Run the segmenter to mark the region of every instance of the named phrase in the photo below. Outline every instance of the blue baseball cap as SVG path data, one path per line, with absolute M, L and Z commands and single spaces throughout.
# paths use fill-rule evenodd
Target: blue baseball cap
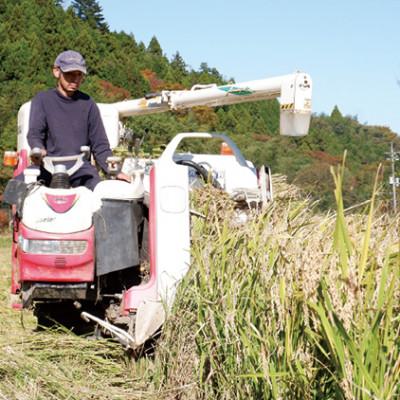
M 79 71 L 85 74 L 87 74 L 86 63 L 82 55 L 78 52 L 72 50 L 68 50 L 59 54 L 54 62 L 54 66 L 59 67 L 62 72 Z

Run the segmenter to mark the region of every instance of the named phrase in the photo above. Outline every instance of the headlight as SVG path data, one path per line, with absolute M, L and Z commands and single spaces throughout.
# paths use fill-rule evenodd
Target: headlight
M 87 241 L 79 240 L 38 240 L 26 239 L 21 236 L 19 238 L 19 245 L 22 250 L 26 253 L 37 254 L 81 254 L 85 252 L 87 248 Z

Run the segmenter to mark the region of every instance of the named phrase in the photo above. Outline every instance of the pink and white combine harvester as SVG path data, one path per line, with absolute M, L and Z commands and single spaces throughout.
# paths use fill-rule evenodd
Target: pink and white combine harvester
M 24 172 L 25 182 L 10 180 L 3 198 L 13 207 L 12 255 L 12 277 L 11 290 L 15 308 L 34 308 L 39 324 L 47 324 L 51 319 L 73 327 L 83 319 L 96 325 L 98 331 L 110 333 L 127 348 L 136 349 L 160 329 L 173 302 L 178 285 L 189 269 L 190 261 L 190 222 L 189 191 L 201 178 L 211 178 L 214 185 L 225 191 L 234 199 L 260 205 L 272 199 L 272 191 L 269 169 L 264 167 L 257 171 L 253 164 L 245 159 L 235 144 L 226 135 L 205 133 L 180 133 L 173 138 L 159 158 L 151 160 L 132 156 L 123 160 L 112 156 L 108 161 L 111 177 L 98 184 L 93 192 L 84 187 L 70 188 L 68 176 L 77 171 L 90 149 L 82 148 L 82 154 L 68 157 L 44 157 L 43 165 L 52 175 L 52 182 L 49 188 L 37 181 L 36 172 L 29 168 L 29 155 L 36 150 L 30 149 L 26 138 L 29 122 L 30 102 L 21 107 L 18 117 L 18 153 L 7 152 L 7 158 L 15 161 L 14 176 Z M 311 115 L 311 78 L 303 72 L 289 75 L 229 85 L 197 85 L 190 90 L 166 91 L 144 98 L 111 104 L 98 104 L 111 147 L 115 148 L 127 131 L 121 123 L 122 118 L 201 106 L 218 106 L 280 97 L 280 130 L 283 135 L 300 136 L 307 134 Z M 218 138 L 228 150 L 228 154 L 196 154 L 177 151 L 181 140 Z M 111 178 L 121 170 L 132 178 L 131 183 Z M 65 161 L 75 163 L 68 171 L 64 165 Z

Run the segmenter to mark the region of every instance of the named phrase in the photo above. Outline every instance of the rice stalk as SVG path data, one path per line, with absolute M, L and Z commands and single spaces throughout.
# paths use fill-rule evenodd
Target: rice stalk
M 6 279 L 1 283 L 0 302 L 0 398 L 15 399 L 249 399 L 394 399 L 400 397 L 400 331 L 400 294 L 398 222 L 379 214 L 377 185 L 365 214 L 356 207 L 351 214 L 343 208 L 341 188 L 344 172 L 344 165 L 337 171 L 332 171 L 336 185 L 337 213 L 317 214 L 309 200 L 302 198 L 298 189 L 286 184 L 284 177 L 275 177 L 275 201 L 259 213 L 243 210 L 237 211 L 228 196 L 210 187 L 193 195 L 192 206 L 206 218 L 192 218 L 192 267 L 179 288 L 175 304 L 164 327 L 154 357 L 130 361 L 116 343 L 108 341 L 90 341 L 61 330 L 34 332 L 36 321 L 29 312 L 24 313 L 25 330 L 21 327 L 19 315 L 8 308 L 9 266 L 4 255 L 0 252 L 0 267 Z M 245 213 L 248 220 L 244 225 L 241 213 Z

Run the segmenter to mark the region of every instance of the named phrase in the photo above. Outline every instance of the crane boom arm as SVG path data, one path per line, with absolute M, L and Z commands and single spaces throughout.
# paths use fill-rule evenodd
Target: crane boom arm
M 258 80 L 219 86 L 215 84 L 207 85 L 196 85 L 190 90 L 176 90 L 170 91 L 166 90 L 152 96 L 109 104 L 118 112 L 119 118 L 165 112 L 171 110 L 187 109 L 197 106 L 220 106 L 275 98 L 280 97 L 281 101 L 281 112 L 280 125 L 281 135 L 300 136 L 307 134 L 311 113 L 311 91 L 312 82 L 308 74 L 298 72 L 293 74 Z

